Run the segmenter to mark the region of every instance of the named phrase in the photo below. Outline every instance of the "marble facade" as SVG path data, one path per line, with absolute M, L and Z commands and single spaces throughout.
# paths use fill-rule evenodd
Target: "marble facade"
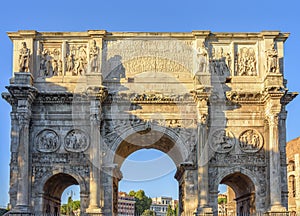
M 144 148 L 155 148 L 168 154 L 177 166 L 176 178 L 179 186 L 179 215 L 190 215 L 217 214 L 218 184 L 228 184 L 235 191 L 237 212 L 246 215 L 262 213 L 283 213 L 287 211 L 288 195 L 286 160 L 286 105 L 298 94 L 288 91 L 284 77 L 284 43 L 290 34 L 277 31 L 264 31 L 256 33 L 216 33 L 208 31 L 194 31 L 186 33 L 136 32 L 108 32 L 104 30 L 91 30 L 84 32 L 51 32 L 21 31 L 7 33 L 13 43 L 13 73 L 7 91 L 1 96 L 12 105 L 11 125 L 10 202 L 12 209 L 10 215 L 59 214 L 61 195 L 65 188 L 75 184 L 80 186 L 81 215 L 117 215 L 118 182 L 123 178 L 120 169 L 123 162 L 131 153 Z

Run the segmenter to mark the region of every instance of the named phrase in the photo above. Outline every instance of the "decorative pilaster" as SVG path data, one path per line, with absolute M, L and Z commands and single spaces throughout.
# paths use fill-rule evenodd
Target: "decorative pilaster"
M 90 215 L 96 214 L 101 216 L 103 213 L 103 199 L 101 189 L 101 183 L 100 179 L 101 171 L 100 169 L 102 164 L 100 156 L 101 156 L 101 142 L 102 142 L 100 134 L 100 128 L 102 116 L 102 109 L 101 104 L 107 95 L 107 91 L 105 87 L 93 87 L 89 86 L 87 90 L 87 94 L 89 95 L 90 101 L 90 124 L 91 130 L 90 128 L 91 134 L 90 132 L 91 137 L 90 156 L 91 167 L 90 178 L 90 197 L 89 206 L 86 212 Z

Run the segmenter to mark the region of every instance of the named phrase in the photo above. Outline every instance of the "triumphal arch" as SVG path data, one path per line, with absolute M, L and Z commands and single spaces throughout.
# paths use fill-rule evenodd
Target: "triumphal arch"
M 7 33 L 13 43 L 13 74 L 6 92 L 1 96 L 12 105 L 11 126 L 10 200 L 12 208 L 10 215 L 59 215 L 61 196 L 65 188 L 71 185 L 80 185 L 81 215 L 117 215 L 117 202 L 118 182 L 123 178 L 120 169 L 123 162 L 131 153 L 144 148 L 158 149 L 169 155 L 177 166 L 176 178 L 179 186 L 179 207 L 180 215 L 218 214 L 217 196 L 219 184 L 228 184 L 235 193 L 237 215 L 272 214 L 286 212 L 288 196 L 286 173 L 286 105 L 298 94 L 287 91 L 287 82 L 284 78 L 284 43 L 289 34 L 276 31 L 264 31 L 256 33 L 216 33 L 208 31 L 194 31 L 186 33 L 148 32 L 108 32 L 104 30 L 90 30 L 85 32 L 51 32 L 21 31 Z

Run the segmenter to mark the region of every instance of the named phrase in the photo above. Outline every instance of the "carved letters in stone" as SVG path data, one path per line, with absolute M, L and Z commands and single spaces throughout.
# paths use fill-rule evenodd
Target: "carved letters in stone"
M 89 139 L 87 135 L 82 131 L 77 129 L 73 129 L 67 134 L 64 141 L 65 141 L 64 146 L 67 151 L 74 152 L 82 152 L 86 150 L 89 146 Z
M 52 130 L 47 129 L 42 131 L 36 136 L 36 141 L 35 145 L 37 150 L 41 152 L 53 152 L 57 150 L 60 146 L 59 138 L 57 134 Z
M 246 47 L 242 47 L 237 55 L 237 71 L 238 75 L 243 76 L 255 76 L 257 75 L 256 66 L 256 60 L 255 51 L 254 49 L 250 47 L 251 48 Z
M 255 130 L 251 129 L 249 129 L 243 132 L 242 133 L 239 138 L 239 145 L 242 151 L 247 152 L 257 152 L 262 148 L 263 144 L 263 139 L 262 135 Z
M 215 152 L 224 153 L 228 152 L 233 149 L 233 148 L 235 144 L 235 138 L 232 132 L 224 130 L 225 129 L 220 129 L 213 132 L 210 137 L 210 145 L 211 147 Z

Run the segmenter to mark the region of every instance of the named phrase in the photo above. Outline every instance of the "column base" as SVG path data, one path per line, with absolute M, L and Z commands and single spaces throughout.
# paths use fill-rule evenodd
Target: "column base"
M 88 215 L 95 216 L 99 216 L 104 215 L 104 213 L 102 209 L 103 208 L 95 207 L 88 207 L 90 208 L 86 209 L 86 214 Z
M 195 215 L 199 216 L 203 216 L 205 215 L 210 216 L 208 215 L 213 215 L 213 209 L 211 207 L 207 206 L 203 206 L 201 207 L 200 207 L 196 210 Z
M 279 215 L 281 216 L 285 215 L 289 215 L 289 213 L 286 208 L 280 205 L 274 205 L 270 207 L 269 211 L 268 211 L 264 214 L 269 215 Z
M 5 214 L 7 216 L 32 216 L 35 214 L 32 211 L 31 207 L 24 205 L 19 205 L 15 207 L 12 210 Z

